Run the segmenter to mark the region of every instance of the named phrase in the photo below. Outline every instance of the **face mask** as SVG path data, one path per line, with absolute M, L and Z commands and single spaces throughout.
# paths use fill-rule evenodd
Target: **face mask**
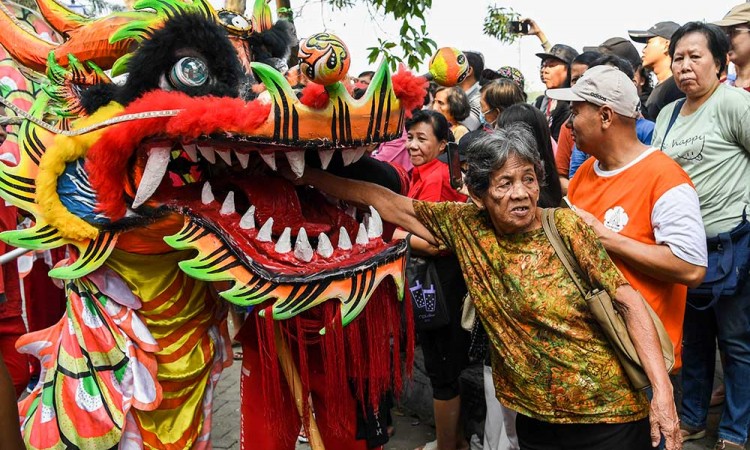
M 486 119 L 485 113 L 484 111 L 480 111 L 479 115 L 482 126 L 485 126 L 490 128 L 494 128 L 497 120 L 497 117 L 494 121 L 490 122 L 489 123 Z M 490 112 L 494 110 L 495 109 L 491 109 L 486 112 Z
M 485 117 L 484 113 L 480 111 L 479 115 L 479 119 L 480 123 L 482 126 L 487 125 L 486 117 Z

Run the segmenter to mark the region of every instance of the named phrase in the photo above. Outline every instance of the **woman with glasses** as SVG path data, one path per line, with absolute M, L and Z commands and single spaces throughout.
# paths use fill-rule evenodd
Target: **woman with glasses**
M 698 195 L 709 248 L 709 266 L 706 279 L 712 275 L 711 252 L 717 250 L 716 238 L 729 232 L 746 221 L 746 212 L 750 211 L 750 104 L 750 93 L 721 84 L 720 77 L 725 71 L 730 44 L 726 33 L 716 25 L 690 21 L 678 29 L 672 37 L 669 48 L 675 82 L 686 98 L 666 106 L 659 114 L 652 141 L 681 165 L 692 180 Z M 724 355 L 723 362 L 726 390 L 725 405 L 719 425 L 716 449 L 745 450 L 750 420 L 750 291 L 749 281 L 736 294 L 714 298 L 701 297 L 688 292 L 688 304 L 684 320 L 682 384 L 683 392 L 681 426 L 684 440 L 700 439 L 706 435 L 708 408 L 713 382 L 716 342 Z M 735 270 L 743 272 L 738 264 Z
M 732 86 L 738 87 L 750 91 L 750 3 L 746 2 L 735 7 L 720 21 L 714 23 L 723 28 L 730 40 L 729 60 L 735 65 L 736 77 L 727 79 L 726 83 Z

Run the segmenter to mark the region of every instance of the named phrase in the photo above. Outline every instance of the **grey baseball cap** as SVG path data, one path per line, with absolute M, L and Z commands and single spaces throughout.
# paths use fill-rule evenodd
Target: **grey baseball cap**
M 629 30 L 628 33 L 631 39 L 636 42 L 643 43 L 647 43 L 649 39 L 659 36 L 670 41 L 672 35 L 680 28 L 680 25 L 672 21 L 664 21 L 656 24 L 647 30 Z
M 591 67 L 582 76 L 572 88 L 549 89 L 545 92 L 548 98 L 564 101 L 585 101 L 599 106 L 608 105 L 618 114 L 635 119 L 639 117 L 641 105 L 637 90 L 632 80 L 617 68 L 606 65 Z
M 748 23 L 750 23 L 750 3 L 746 2 L 732 8 L 724 17 L 722 20 L 714 22 L 714 24 L 719 26 L 726 27 L 738 25 Z

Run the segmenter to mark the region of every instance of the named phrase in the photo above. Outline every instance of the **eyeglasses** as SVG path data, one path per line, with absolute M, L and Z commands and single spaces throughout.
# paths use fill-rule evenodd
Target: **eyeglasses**
M 750 33 L 750 28 L 746 27 L 732 27 L 726 29 L 726 33 L 729 37 L 733 37 L 738 35 L 742 33 Z

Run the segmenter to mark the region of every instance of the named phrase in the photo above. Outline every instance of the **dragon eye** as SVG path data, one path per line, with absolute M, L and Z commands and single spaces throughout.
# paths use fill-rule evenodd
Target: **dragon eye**
M 202 59 L 195 57 L 183 57 L 175 64 L 169 74 L 170 83 L 176 88 L 185 88 L 202 86 L 208 82 L 209 76 L 209 72 L 208 67 Z
M 238 16 L 233 17 L 231 20 L 231 25 L 239 29 L 246 29 L 250 28 L 250 25 L 248 21 L 243 17 L 238 15 Z

